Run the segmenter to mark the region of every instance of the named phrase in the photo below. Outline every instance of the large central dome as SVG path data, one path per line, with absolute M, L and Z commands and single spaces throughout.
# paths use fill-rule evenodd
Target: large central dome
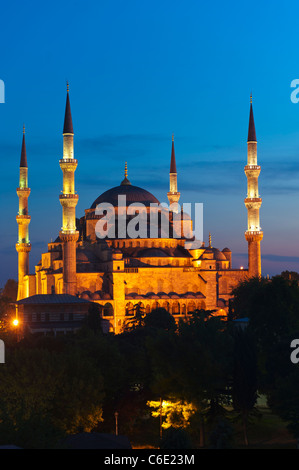
M 158 200 L 154 195 L 142 188 L 129 184 L 122 184 L 106 191 L 97 198 L 92 204 L 91 209 L 95 209 L 98 204 L 105 203 L 109 203 L 116 207 L 118 204 L 118 195 L 126 195 L 126 200 L 127 206 L 133 203 L 141 203 L 145 206 L 149 208 L 151 203 L 161 204 Z

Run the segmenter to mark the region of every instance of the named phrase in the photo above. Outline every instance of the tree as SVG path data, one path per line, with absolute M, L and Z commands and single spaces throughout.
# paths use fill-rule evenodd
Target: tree
M 13 279 L 8 279 L 3 289 L 3 293 L 2 291 L 3 296 L 10 300 L 11 302 L 15 302 L 17 298 L 18 286 L 18 282 Z
M 158 309 L 154 309 L 149 313 L 147 314 L 144 320 L 144 327 L 159 329 L 159 328 L 163 329 L 167 331 L 174 330 L 176 329 L 176 323 L 174 318 L 166 309 L 162 308 L 156 308 Z
M 94 303 L 92 303 L 88 310 L 88 314 L 85 322 L 88 327 L 96 334 L 100 331 L 102 331 L 101 320 L 102 320 L 101 313 L 101 308 L 98 304 Z
M 164 399 L 171 397 L 191 403 L 197 408 L 200 417 L 201 439 L 201 446 L 204 446 L 204 416 L 208 409 L 212 400 L 216 399 L 220 402 L 227 386 L 232 372 L 232 339 L 226 330 L 225 323 L 216 317 L 206 318 L 205 315 L 199 316 L 197 315 L 179 323 L 178 333 L 171 334 L 162 330 L 148 340 L 149 355 L 151 358 L 153 374 L 151 387 L 154 393 Z
M 102 418 L 102 405 L 104 393 L 102 377 L 92 361 L 82 356 L 78 350 L 76 354 L 65 351 L 57 353 L 39 349 L 27 349 L 21 346 L 7 351 L 5 367 L 0 367 L 0 422 L 3 418 L 4 409 L 6 421 L 13 423 L 16 430 L 22 425 L 38 417 L 39 420 L 50 420 L 55 428 L 65 432 L 77 432 L 80 428 L 88 431 L 92 430 Z
M 233 374 L 232 395 L 232 399 L 234 410 L 240 413 L 243 425 L 243 432 L 245 445 L 248 446 L 248 435 L 247 431 L 249 415 L 253 410 L 257 400 L 257 361 L 254 342 L 248 330 L 243 330 L 240 328 L 236 328 L 233 335 L 234 339 L 234 365 Z
M 286 270 L 281 273 L 281 277 L 282 277 L 287 280 L 292 281 L 299 281 L 299 273 L 292 271 L 290 271 Z
M 179 428 L 174 428 L 170 427 L 165 433 L 165 434 L 162 438 L 160 445 L 160 449 L 192 449 L 192 444 L 189 436 L 186 430 Z
M 271 279 L 253 279 L 243 282 L 234 290 L 233 313 L 235 317 L 247 316 L 249 320 L 248 331 L 252 334 L 257 352 L 258 368 L 258 389 L 267 396 L 269 407 L 281 417 L 289 421 L 289 427 L 293 432 L 295 437 L 299 439 L 299 430 L 298 426 L 299 416 L 299 394 L 297 393 L 299 381 L 299 367 L 291 363 L 290 356 L 291 351 L 290 346 L 293 339 L 299 338 L 299 287 L 297 281 L 280 276 L 276 276 Z
M 124 327 L 124 331 L 128 331 L 135 330 L 135 329 L 143 327 L 144 325 L 145 315 L 146 317 L 145 309 L 142 305 L 141 303 L 136 303 L 138 304 L 135 304 L 132 310 L 133 310 L 133 316 L 126 320 Z
M 10 321 L 15 312 L 15 309 L 12 304 L 16 301 L 18 285 L 16 281 L 10 278 L 6 283 L 3 289 L 0 290 L 0 332 L 6 332 L 9 328 Z
M 210 444 L 210 449 L 229 449 L 232 447 L 234 430 L 230 422 L 223 418 L 219 418 L 216 425 L 210 434 L 209 438 Z

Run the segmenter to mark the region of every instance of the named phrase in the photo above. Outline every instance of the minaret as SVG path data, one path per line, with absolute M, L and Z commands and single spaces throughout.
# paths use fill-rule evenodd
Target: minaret
M 169 199 L 169 204 L 172 205 L 172 204 L 177 205 L 180 198 L 180 192 L 178 192 L 177 185 L 177 176 L 176 161 L 175 156 L 174 141 L 174 137 L 172 134 L 172 149 L 171 153 L 170 174 L 169 172 L 170 180 L 170 186 L 168 194 L 167 192 L 168 201 Z M 176 206 L 176 209 L 172 211 L 174 212 L 178 212 L 178 208 Z
M 30 189 L 28 186 L 28 171 L 25 138 L 25 125 L 23 128 L 23 139 L 22 144 L 20 165 L 19 182 L 19 186 L 17 189 L 17 193 L 19 200 L 19 211 L 16 220 L 18 224 L 18 241 L 16 244 L 16 250 L 18 253 L 18 290 L 17 301 L 29 296 L 29 292 L 26 292 L 24 284 L 24 276 L 29 275 L 29 253 L 31 250 L 31 245 L 29 239 L 29 225 L 31 218 L 28 214 L 28 198 L 30 194 Z
M 248 228 L 245 233 L 245 237 L 248 243 L 248 271 L 249 277 L 261 277 L 261 254 L 260 243 L 263 238 L 263 233 L 260 226 L 260 219 L 259 212 L 262 202 L 262 200 L 259 195 L 258 186 L 258 179 L 261 169 L 261 168 L 257 163 L 257 143 L 252 104 L 252 95 L 250 98 L 250 111 L 248 137 L 247 145 L 248 147 L 248 157 L 247 164 L 245 167 L 245 174 L 247 178 L 247 197 L 244 202 L 248 212 Z
M 62 208 L 62 228 L 59 234 L 61 240 L 63 244 L 63 293 L 68 294 L 75 295 L 77 291 L 76 272 L 76 243 L 80 234 L 76 229 L 76 218 L 75 209 L 78 202 L 78 194 L 75 193 L 75 181 L 74 176 L 78 161 L 74 157 L 74 136 L 69 95 L 69 86 L 67 83 L 67 94 L 63 135 L 63 158 L 59 161 L 61 169 L 63 173 L 63 188 L 62 193 L 59 197 Z

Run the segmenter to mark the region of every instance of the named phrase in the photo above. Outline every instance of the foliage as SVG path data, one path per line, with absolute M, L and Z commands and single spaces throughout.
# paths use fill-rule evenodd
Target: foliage
M 232 448 L 233 442 L 233 438 L 234 430 L 231 424 L 228 420 L 221 417 L 218 420 L 216 425 L 211 432 L 209 437 L 210 449 L 228 449 Z
M 161 417 L 165 419 L 162 423 L 162 428 L 166 429 L 171 427 L 176 428 L 187 428 L 190 424 L 190 420 L 192 416 L 197 410 L 197 409 L 192 403 L 188 403 L 184 401 L 180 400 L 163 400 L 159 401 L 151 400 L 147 402 L 147 406 L 153 409 L 152 414 L 153 417 Z
M 6 283 L 3 289 L 0 290 L 0 333 L 7 332 L 10 327 L 10 323 L 11 319 L 14 315 L 15 309 L 12 303 L 16 301 L 17 295 L 17 291 L 18 285 L 16 281 L 10 278 Z
M 14 302 L 17 300 L 18 282 L 13 279 L 8 279 L 3 289 L 2 293 L 3 297 L 4 297 L 8 299 L 12 302 Z
M 298 282 L 287 277 L 277 276 L 270 280 L 266 279 L 256 279 L 245 281 L 234 290 L 233 310 L 235 316 L 248 316 L 249 320 L 248 330 L 254 339 L 258 361 L 258 386 L 260 391 L 266 394 L 270 408 L 281 417 L 289 421 L 289 428 L 293 430 L 295 437 L 299 436 L 298 422 L 299 416 L 299 395 L 294 390 L 298 390 L 299 378 L 299 368 L 290 361 L 290 345 L 292 340 L 299 337 L 299 291 Z
M 101 330 L 101 318 L 102 320 L 101 314 L 101 310 L 99 305 L 95 303 L 91 303 L 93 304 L 89 307 L 88 314 L 86 317 L 86 321 L 85 322 L 88 328 L 90 328 L 94 333 L 95 334 L 99 333 Z
M 160 447 L 160 449 L 192 449 L 192 444 L 189 435 L 184 429 L 171 427 L 166 430 L 161 440 Z
M 50 417 L 43 417 L 38 412 L 25 419 L 22 413 L 14 420 L 13 420 L 6 414 L 4 409 L 2 409 L 0 428 L 0 441 L 1 445 L 13 445 L 25 449 L 51 449 L 60 448 L 66 436 L 65 432 L 53 425 L 53 423 Z
M 165 309 L 163 308 L 156 308 L 158 309 L 154 309 L 149 313 L 147 314 L 144 320 L 144 326 L 148 328 L 163 329 L 167 331 L 175 330 L 176 328 L 176 323 L 173 316 Z
M 248 331 L 236 327 L 233 333 L 234 339 L 234 365 L 232 391 L 232 401 L 234 410 L 240 413 L 242 420 L 245 445 L 248 445 L 247 427 L 249 415 L 253 410 L 257 400 L 257 359 L 255 349 L 255 345 L 253 339 Z
M 125 332 L 135 330 L 135 329 L 143 327 L 144 325 L 145 315 L 146 317 L 145 309 L 140 303 L 136 303 L 138 304 L 135 304 L 132 310 L 133 314 L 133 316 L 129 317 L 125 322 L 123 327 L 123 331 Z
M 74 356 L 67 353 L 58 353 L 35 349 L 28 350 L 22 347 L 7 351 L 5 367 L 0 368 L 0 419 L 3 419 L 3 409 L 8 420 L 18 428 L 21 423 L 25 423 L 33 419 L 37 415 L 42 420 L 50 417 L 54 427 L 67 432 L 75 432 L 79 429 L 90 431 L 102 418 L 103 380 L 91 361 L 87 361 L 78 354 Z

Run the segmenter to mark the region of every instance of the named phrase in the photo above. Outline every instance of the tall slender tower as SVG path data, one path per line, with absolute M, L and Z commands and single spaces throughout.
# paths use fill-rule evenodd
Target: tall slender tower
M 29 274 L 29 253 L 31 250 L 31 245 L 29 239 L 29 225 L 31 218 L 28 214 L 28 199 L 31 191 L 28 185 L 28 170 L 25 137 L 25 125 L 23 128 L 23 139 L 22 144 L 20 165 L 19 182 L 19 186 L 17 189 L 17 193 L 19 200 L 19 211 L 16 220 L 18 224 L 18 241 L 16 244 L 16 250 L 18 253 L 18 289 L 17 300 L 27 297 L 30 294 L 25 290 L 24 277 Z
M 257 142 L 253 112 L 252 101 L 252 95 L 250 98 L 250 111 L 248 137 L 247 145 L 248 147 L 248 155 L 247 164 L 245 167 L 245 174 L 247 178 L 247 197 L 244 202 L 248 212 L 248 228 L 245 233 L 245 237 L 248 243 L 248 265 L 249 277 L 261 277 L 261 254 L 260 243 L 263 238 L 263 233 L 260 226 L 260 217 L 259 212 L 262 202 L 258 189 L 258 178 L 260 174 L 261 168 L 257 163 Z
M 176 207 L 180 198 L 180 192 L 178 192 L 177 183 L 177 176 L 176 161 L 175 156 L 174 141 L 174 137 L 172 134 L 172 149 L 171 153 L 170 174 L 169 172 L 170 180 L 170 186 L 168 194 L 167 192 L 168 201 L 169 199 L 169 204 L 175 204 Z M 178 212 L 178 208 L 177 207 L 172 211 L 174 212 Z
M 59 197 L 62 208 L 62 228 L 59 235 L 63 243 L 63 293 L 68 294 L 75 295 L 77 290 L 76 273 L 76 244 L 80 233 L 76 229 L 76 216 L 75 209 L 78 202 L 78 194 L 75 193 L 75 172 L 78 163 L 74 156 L 74 135 L 69 95 L 69 86 L 67 83 L 67 94 L 63 135 L 63 158 L 59 161 L 61 169 L 63 173 L 63 188 L 62 193 Z

